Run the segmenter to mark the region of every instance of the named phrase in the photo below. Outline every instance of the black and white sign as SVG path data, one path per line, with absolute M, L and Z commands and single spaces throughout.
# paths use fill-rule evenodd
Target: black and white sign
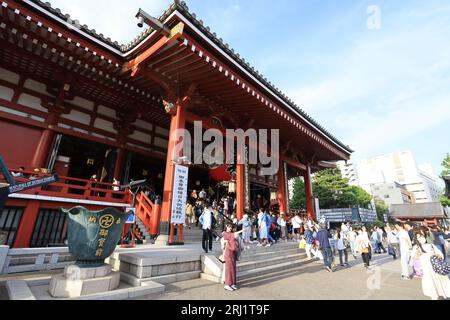
M 57 175 L 53 175 L 53 176 L 46 177 L 27 181 L 22 183 L 15 184 L 8 187 L 9 193 L 11 194 L 30 189 L 49 184 L 58 181 L 58 179 Z
M 187 195 L 188 179 L 188 172 L 189 168 L 181 165 L 176 165 L 175 168 L 174 180 L 172 205 L 171 214 L 171 224 L 185 224 L 186 204 Z

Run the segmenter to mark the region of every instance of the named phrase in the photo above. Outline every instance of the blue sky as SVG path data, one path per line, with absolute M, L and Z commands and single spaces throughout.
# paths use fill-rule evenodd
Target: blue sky
M 442 170 L 440 163 L 450 148 L 449 136 L 450 120 L 450 2 L 446 0 L 359 1 L 311 0 L 241 0 L 187 0 L 188 7 L 226 42 L 328 130 L 356 151 L 353 156 L 355 160 L 397 151 L 412 150 L 418 163 L 431 163 L 437 174 Z M 170 0 L 71 0 L 49 0 L 52 4 L 81 22 L 121 43 L 128 43 L 142 30 L 136 27 L 134 16 L 139 7 L 158 17 L 171 2 Z M 368 28 L 368 21 L 379 21 L 380 29 Z M 372 4 L 378 7 L 380 15 L 367 10 Z

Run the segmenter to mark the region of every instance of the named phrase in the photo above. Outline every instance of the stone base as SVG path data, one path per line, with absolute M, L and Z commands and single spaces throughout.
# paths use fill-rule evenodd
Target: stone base
M 112 266 L 108 264 L 99 267 L 83 268 L 78 267 L 80 266 L 74 265 L 66 266 L 64 269 L 64 275 L 67 279 L 76 280 L 81 280 L 95 278 L 104 277 L 108 275 L 112 272 Z
M 155 241 L 155 245 L 161 245 L 168 246 L 169 244 L 169 235 L 164 235 L 160 234 L 160 236 L 159 234 Z
M 57 275 L 52 277 L 49 286 L 49 292 L 51 296 L 59 298 L 70 298 L 103 292 L 107 292 L 118 288 L 120 280 L 120 272 L 111 272 L 111 266 L 107 265 L 95 268 L 80 268 L 77 266 L 67 266 L 64 271 L 64 274 Z

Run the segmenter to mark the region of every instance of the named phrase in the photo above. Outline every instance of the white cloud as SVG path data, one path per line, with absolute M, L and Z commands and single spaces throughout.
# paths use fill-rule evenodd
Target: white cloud
M 74 0 L 70 1 L 64 0 L 49 0 L 53 8 L 60 8 L 63 14 L 69 14 L 71 18 L 79 21 L 82 25 L 86 24 L 91 29 L 95 29 L 97 33 L 102 33 L 105 37 L 109 37 L 120 44 L 125 44 L 129 42 L 145 29 L 137 28 L 135 16 L 139 8 L 141 8 L 155 17 L 159 17 L 172 1 L 168 0 L 154 0 L 150 1 L 140 0 L 115 1 L 105 0 Z
M 384 24 L 380 32 L 369 32 L 358 39 L 349 49 L 331 53 L 328 59 L 334 59 L 334 65 L 328 69 L 324 68 L 322 76 L 316 81 L 306 86 L 293 86 L 288 92 L 308 112 L 328 129 L 356 151 L 354 157 L 358 158 L 386 152 L 385 147 L 388 143 L 404 143 L 413 136 L 446 122 L 450 124 L 450 44 L 447 40 L 450 36 L 450 27 L 439 20 L 430 20 L 426 23 L 415 25 L 406 25 L 399 21 L 397 25 Z M 433 14 L 447 10 L 432 10 Z

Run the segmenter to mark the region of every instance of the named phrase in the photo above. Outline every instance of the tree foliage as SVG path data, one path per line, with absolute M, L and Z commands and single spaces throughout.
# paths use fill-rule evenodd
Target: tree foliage
M 450 155 L 448 152 L 445 157 L 441 164 L 441 166 L 445 168 L 441 173 L 441 175 L 450 175 Z
M 446 175 L 450 175 L 450 154 L 448 153 L 447 152 L 446 156 L 442 162 L 441 165 L 445 168 L 441 173 L 442 176 Z M 440 203 L 441 201 L 442 206 L 450 206 L 450 199 L 443 194 L 440 198 Z
M 343 178 L 339 169 L 335 168 L 336 169 L 329 169 L 318 172 L 313 175 L 312 179 L 313 193 L 318 195 L 321 208 L 347 208 L 351 206 L 367 207 L 370 203 L 372 198 L 365 190 L 358 186 L 350 186 L 348 183 L 348 179 Z M 306 205 L 305 194 L 304 188 L 305 188 L 304 182 L 300 179 L 296 177 L 294 184 L 294 192 L 291 204 L 291 208 L 297 208 L 304 209 Z
M 302 179 L 301 179 L 297 177 L 297 178 L 294 179 L 293 190 L 293 196 L 290 203 L 290 207 L 294 209 L 306 209 L 306 208 L 305 185 Z

